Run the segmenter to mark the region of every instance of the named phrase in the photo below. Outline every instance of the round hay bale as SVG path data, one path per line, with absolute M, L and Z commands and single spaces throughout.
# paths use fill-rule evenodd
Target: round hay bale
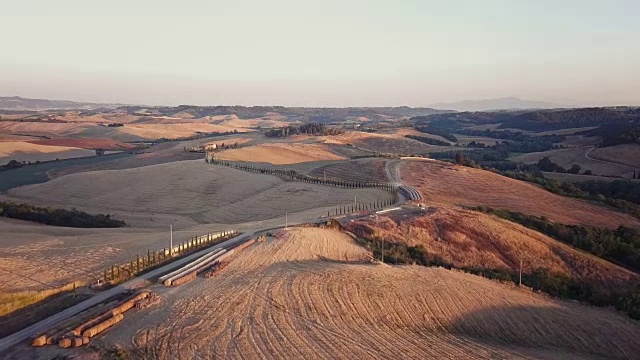
M 36 338 L 32 341 L 32 346 L 37 347 L 43 346 L 47 344 L 47 339 L 46 335 L 43 335 Z
M 71 343 L 71 339 L 67 338 L 63 338 L 65 339 L 61 339 L 58 343 L 58 346 L 61 348 L 67 348 L 71 347 L 72 341 Z
M 90 338 L 88 337 L 83 337 L 81 338 L 82 340 L 83 345 L 86 345 L 90 343 Z
M 77 337 L 72 340 L 72 346 L 75 347 L 81 347 L 83 344 L 83 339 L 79 337 Z

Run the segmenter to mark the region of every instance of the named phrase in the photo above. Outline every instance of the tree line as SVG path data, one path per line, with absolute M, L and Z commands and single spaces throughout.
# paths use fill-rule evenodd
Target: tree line
M 210 164 L 219 165 L 257 173 L 272 175 L 287 179 L 316 184 L 330 186 L 348 188 L 376 188 L 390 192 L 396 197 L 398 189 L 389 183 L 379 182 L 372 182 L 350 181 L 334 179 L 326 179 L 299 173 L 293 170 L 273 168 L 261 168 L 251 164 L 236 163 L 209 156 L 204 160 Z
M 336 135 L 344 133 L 343 129 L 329 127 L 322 123 L 309 123 L 298 126 L 289 126 L 271 129 L 265 132 L 265 136 L 270 137 L 285 137 L 293 135 L 297 135 L 302 134 L 318 136 L 332 135 Z
M 4 202 L 0 202 L 0 216 L 4 217 L 36 222 L 48 225 L 81 228 L 115 228 L 127 226 L 124 221 L 111 218 L 110 214 L 91 214 L 72 208 L 71 210 L 61 209 L 56 209 L 48 207 L 39 207 L 22 203 Z

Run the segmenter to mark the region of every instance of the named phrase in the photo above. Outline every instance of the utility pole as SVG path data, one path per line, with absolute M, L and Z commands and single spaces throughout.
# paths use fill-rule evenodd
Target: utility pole
M 285 230 L 288 230 L 288 212 L 286 212 L 285 215 Z
M 172 229 L 172 225 L 170 225 L 170 252 L 169 250 L 170 254 L 169 253 L 170 257 L 172 257 L 173 249 L 173 244 Z

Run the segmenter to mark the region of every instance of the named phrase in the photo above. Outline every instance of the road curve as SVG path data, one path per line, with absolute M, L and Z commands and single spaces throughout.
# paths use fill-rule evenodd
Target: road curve
M 399 159 L 393 159 L 385 162 L 385 170 L 390 181 L 393 185 L 398 187 L 399 192 L 407 199 L 412 201 L 416 201 L 421 199 L 420 192 L 416 189 L 410 186 L 402 184 L 401 179 L 399 167 L 401 160 Z
M 202 250 L 135 278 L 115 287 L 98 293 L 92 297 L 86 300 L 10 335 L 0 339 L 0 354 L 15 345 L 27 339 L 32 338 L 49 330 L 58 323 L 102 302 L 111 297 L 132 289 L 139 289 L 147 286 L 149 280 L 174 270 L 179 267 L 188 263 L 210 252 L 220 248 L 226 248 L 235 246 L 257 234 L 272 230 L 279 229 L 279 227 L 271 227 L 247 232 L 209 248 Z M 399 187 L 404 185 L 400 184 L 399 179 L 399 170 L 396 164 L 394 169 L 390 168 L 388 161 L 385 167 L 390 180 Z M 404 194 L 401 190 L 398 195 L 398 202 L 384 209 L 392 209 L 404 203 L 406 199 L 413 200 Z M 311 221 L 310 220 L 289 223 L 290 226 L 313 223 L 320 223 L 328 220 L 325 217 Z M 394 171 L 393 176 L 389 171 Z M 399 163 L 399 159 L 394 161 Z

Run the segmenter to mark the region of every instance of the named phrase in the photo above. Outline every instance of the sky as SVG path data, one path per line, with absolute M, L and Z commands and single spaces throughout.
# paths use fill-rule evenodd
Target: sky
M 98 102 L 158 105 L 198 104 L 206 105 L 363 106 L 427 106 L 432 103 L 514 96 L 531 100 L 578 103 L 584 105 L 640 105 L 640 1 L 636 0 L 436 0 L 326 0 L 316 1 L 294 0 L 118 0 L 102 1 L 80 0 L 0 0 L 0 95 Z

